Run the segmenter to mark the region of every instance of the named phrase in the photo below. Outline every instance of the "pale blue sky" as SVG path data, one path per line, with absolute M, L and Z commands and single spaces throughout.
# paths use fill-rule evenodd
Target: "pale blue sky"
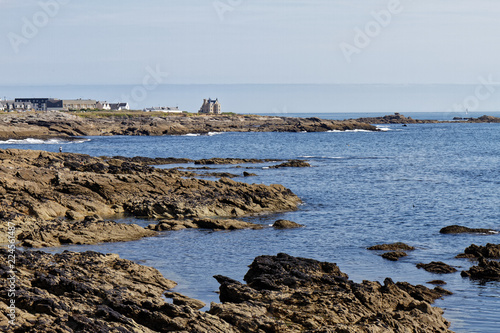
M 491 75 L 500 82 L 498 66 L 500 55 L 500 0 L 400 0 L 400 4 L 384 26 L 376 22 L 372 12 L 386 11 L 399 0 L 107 0 L 0 0 L 0 60 L 1 68 L 0 85 L 95 84 L 140 84 L 147 74 L 146 68 L 157 68 L 170 74 L 163 77 L 162 83 L 476 83 L 479 76 Z M 356 43 L 356 27 L 363 31 L 368 27 L 373 29 L 367 45 Z M 40 3 L 59 3 L 58 8 L 50 7 L 46 15 Z M 352 45 L 358 50 L 345 57 L 345 45 Z M 26 25 L 38 23 L 37 32 L 29 30 Z

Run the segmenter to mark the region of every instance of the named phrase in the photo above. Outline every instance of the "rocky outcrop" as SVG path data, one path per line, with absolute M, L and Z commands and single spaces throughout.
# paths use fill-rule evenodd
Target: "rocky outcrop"
M 397 243 L 383 244 L 377 245 L 369 247 L 368 250 L 373 250 L 392 251 L 402 250 L 405 251 L 414 250 L 415 248 L 411 246 L 401 242 L 395 242 Z
M 73 222 L 64 220 L 40 221 L 28 218 L 24 219 L 20 232 L 17 237 L 20 246 L 38 248 L 59 246 L 63 244 L 95 244 L 105 242 L 111 242 L 130 241 L 142 238 L 148 236 L 152 236 L 156 234 L 155 232 L 141 227 L 135 224 L 129 224 L 117 223 L 113 221 L 105 221 L 98 218 L 89 217 L 82 221 L 75 221 Z
M 268 162 L 274 162 L 278 160 L 268 159 L 250 159 L 228 158 L 211 158 L 209 159 L 203 159 L 194 161 L 194 164 L 199 165 L 217 165 L 238 164 L 243 164 L 245 163 L 252 164 Z
M 476 280 L 489 281 L 500 281 L 500 262 L 483 258 L 480 258 L 478 264 L 478 265 L 473 266 L 468 270 L 461 272 L 461 276 Z
M 164 300 L 162 296 L 165 290 L 173 288 L 177 283 L 166 279 L 155 269 L 139 265 L 112 254 L 106 255 L 94 252 L 75 253 L 66 251 L 55 255 L 42 252 L 16 251 L 15 316 L 14 324 L 9 324 L 9 309 L 6 304 L 11 304 L 8 289 L 3 287 L 0 291 L 0 330 L 4 332 L 115 332 L 169 332 L 173 331 L 192 332 L 212 332 L 221 333 L 240 332 L 219 318 L 196 310 L 204 304 L 179 294 L 168 292 L 165 296 L 173 300 L 172 304 Z M 0 266 L 0 278 L 4 281 L 11 276 L 10 269 L 3 262 Z M 0 257 L 7 258 L 7 250 L 0 248 Z
M 462 276 L 477 280 L 490 281 L 500 281 L 500 262 L 496 260 L 489 260 L 492 259 L 500 259 L 500 244 L 491 244 L 489 243 L 484 246 L 480 246 L 473 244 L 465 249 L 464 253 L 458 255 L 457 258 L 467 258 L 477 260 L 478 264 L 470 268 L 469 270 L 460 272 Z
M 497 230 L 480 228 L 470 228 L 462 226 L 454 225 L 453 225 L 442 228 L 440 231 L 441 234 L 456 234 L 467 233 L 482 234 L 489 235 L 493 234 L 497 234 L 498 232 Z
M 311 166 L 308 162 L 301 160 L 290 160 L 290 161 L 282 163 L 278 165 L 271 166 L 270 168 L 274 168 L 275 169 L 279 168 L 292 167 L 311 167 Z
M 500 258 L 500 244 L 493 244 L 489 243 L 484 246 L 480 246 L 473 244 L 465 249 L 464 253 L 457 255 L 457 258 L 468 258 L 472 259 L 487 258 L 493 258 L 497 259 Z
M 194 219 L 172 220 L 174 219 L 166 220 L 162 220 L 157 223 L 159 224 L 153 224 L 148 226 L 148 229 L 159 231 L 177 230 L 188 229 L 199 229 L 222 230 L 256 229 L 261 229 L 264 227 L 259 224 L 255 224 L 238 220 L 230 219 L 218 219 L 205 218 L 201 219 Z
M 432 262 L 427 264 L 421 263 L 417 264 L 416 267 L 420 269 L 421 268 L 429 272 L 439 274 L 447 274 L 456 272 L 457 270 L 453 267 L 442 262 Z
M 79 116 L 64 112 L 12 113 L 0 115 L 0 140 L 35 138 L 67 138 L 81 136 L 130 135 L 152 136 L 169 135 L 180 135 L 193 133 L 204 134 L 212 132 L 322 132 L 332 130 L 347 130 L 360 129 L 377 131 L 377 128 L 371 125 L 352 120 L 340 121 L 314 118 L 278 117 L 242 115 L 198 115 L 194 116 L 182 115 L 168 115 L 154 116 L 140 112 L 130 112 L 126 114 L 119 112 L 94 113 L 90 112 L 84 113 Z
M 226 178 L 215 181 L 183 178 L 194 174 L 176 170 L 156 169 L 147 165 L 115 159 L 106 159 L 77 154 L 61 154 L 38 151 L 0 150 L 0 170 L 2 174 L 0 181 L 0 198 L 3 210 L 29 215 L 45 220 L 63 216 L 74 219 L 82 219 L 88 215 L 108 216 L 124 212 L 134 215 L 155 218 L 174 218 L 215 216 L 234 217 L 255 213 L 294 210 L 300 201 L 291 191 L 280 185 L 265 185 L 240 183 Z
M 442 309 L 431 307 L 430 302 L 442 296 L 444 288 L 432 290 L 422 286 L 414 286 L 403 283 L 394 284 L 390 279 L 386 279 L 383 286 L 377 282 L 364 281 L 360 284 L 349 281 L 347 276 L 334 264 L 293 257 L 282 253 L 276 256 L 262 256 L 255 259 L 245 277 L 246 285 L 226 277 L 220 276 L 215 277 L 220 283 L 220 297 L 222 304 L 212 303 L 209 313 L 221 318 L 243 332 L 425 332 L 448 332 L 449 323 L 442 317 Z
M 400 258 L 408 256 L 407 253 L 406 253 L 402 251 L 390 251 L 392 252 L 387 252 L 381 255 L 382 258 L 392 261 L 398 261 Z
M 304 227 L 304 226 L 295 222 L 287 220 L 280 219 L 280 220 L 275 221 L 273 225 L 272 226 L 277 229 L 286 229 L 299 228 Z
M 412 124 L 433 123 L 438 123 L 441 121 L 435 120 L 424 120 L 414 119 L 411 117 L 407 117 L 399 113 L 396 113 L 392 115 L 386 115 L 382 117 L 366 117 L 355 119 L 356 121 L 365 123 L 374 124 Z

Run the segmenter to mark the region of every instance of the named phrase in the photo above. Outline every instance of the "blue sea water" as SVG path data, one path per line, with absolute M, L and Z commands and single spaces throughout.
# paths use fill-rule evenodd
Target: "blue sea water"
M 64 151 L 103 156 L 187 157 L 193 159 L 216 157 L 308 159 L 313 168 L 266 169 L 269 164 L 246 165 L 257 177 L 235 179 L 252 183 L 283 184 L 304 200 L 298 211 L 250 217 L 245 219 L 268 226 L 277 219 L 284 218 L 303 224 L 305 228 L 290 230 L 275 230 L 271 228 L 225 232 L 190 230 L 161 233 L 157 236 L 126 243 L 115 243 L 90 246 L 69 246 L 46 250 L 52 252 L 93 250 L 106 253 L 117 253 L 121 256 L 158 269 L 168 278 L 178 282 L 177 291 L 206 302 L 218 301 L 218 283 L 211 277 L 219 273 L 241 281 L 255 256 L 284 252 L 292 255 L 334 262 L 355 281 L 370 280 L 382 281 L 386 278 L 431 286 L 428 281 L 441 279 L 447 282 L 446 288 L 455 293 L 435 303 L 445 310 L 444 316 L 452 323 L 451 329 L 457 332 L 498 332 L 500 328 L 500 282 L 481 283 L 462 278 L 459 273 L 438 276 L 416 268 L 419 262 L 442 261 L 463 270 L 471 266 L 471 261 L 453 258 L 471 244 L 500 243 L 500 235 L 443 235 L 438 232 L 443 227 L 454 224 L 500 230 L 500 124 L 453 124 L 383 125 L 383 132 L 280 133 L 227 133 L 209 136 L 117 137 L 88 137 L 89 141 L 62 144 Z M 398 262 L 387 261 L 366 248 L 373 245 L 401 241 L 418 248 Z M 40 149 L 57 152 L 60 143 L 50 144 L 0 143 L 0 148 Z M 233 166 L 218 166 L 219 170 L 240 174 L 247 169 L 238 169 Z M 125 222 L 148 224 L 152 222 L 126 218 Z

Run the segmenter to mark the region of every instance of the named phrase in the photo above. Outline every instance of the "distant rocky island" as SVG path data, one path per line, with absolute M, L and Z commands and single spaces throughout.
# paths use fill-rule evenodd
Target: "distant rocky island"
M 476 118 L 470 118 L 454 117 L 453 119 L 444 121 L 436 120 L 414 119 L 411 117 L 407 117 L 399 113 L 396 113 L 392 115 L 388 115 L 381 117 L 364 117 L 355 119 L 353 120 L 361 123 L 378 124 L 417 124 L 440 123 L 451 123 L 449 122 L 458 123 L 496 123 L 500 123 L 500 118 L 491 116 L 484 115 L 480 117 Z
M 86 136 L 104 136 L 121 135 L 148 136 L 196 134 L 205 134 L 213 132 L 318 132 L 356 130 L 378 131 L 377 124 L 415 124 L 457 122 L 478 123 L 500 123 L 500 118 L 489 116 L 450 121 L 427 120 L 419 120 L 399 114 L 376 117 L 341 120 L 331 120 L 314 117 L 306 118 L 232 114 L 228 115 L 212 114 L 203 115 L 183 114 L 173 115 L 164 113 L 160 114 L 130 111 L 122 112 L 80 112 L 72 113 L 56 111 L 5 113 L 0 115 L 0 140 L 35 138 L 41 139 L 58 138 L 68 138 Z
M 180 135 L 192 133 L 206 134 L 212 132 L 321 132 L 337 130 L 353 130 L 357 129 L 377 131 L 376 127 L 369 124 L 353 120 L 338 121 L 313 118 L 280 117 L 248 115 L 169 115 L 155 116 L 150 113 L 138 112 L 115 113 L 111 112 L 103 113 L 82 112 L 77 115 L 65 112 L 51 111 L 31 113 L 8 113 L 0 115 L 0 139 L 53 138 L 66 138 L 82 136 L 140 135 L 150 136 L 169 135 Z

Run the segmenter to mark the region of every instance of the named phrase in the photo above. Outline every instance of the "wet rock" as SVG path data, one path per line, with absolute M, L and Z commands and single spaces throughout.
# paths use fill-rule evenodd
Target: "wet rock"
M 206 218 L 202 219 L 195 219 L 173 220 L 175 219 L 167 220 L 162 220 L 157 224 L 148 226 L 148 229 L 159 231 L 174 230 L 191 229 L 195 229 L 199 228 L 203 229 L 220 230 L 258 229 L 262 229 L 264 227 L 262 225 L 231 219 L 215 219 Z
M 454 234 L 467 233 L 486 234 L 484 235 L 492 234 L 496 234 L 499 232 L 495 230 L 479 228 L 477 229 L 465 227 L 464 226 L 452 225 L 453 226 L 448 226 L 441 229 L 439 233 L 446 234 Z
M 194 219 L 193 222 L 198 228 L 217 230 L 227 230 L 248 229 L 262 229 L 263 227 L 262 225 L 231 219 L 212 219 L 207 218 L 203 219 Z
M 217 181 L 212 181 L 194 178 L 186 179 L 191 173 L 174 170 L 157 169 L 130 161 L 125 160 L 93 157 L 86 155 L 65 153 L 61 154 L 37 151 L 10 150 L 0 150 L 0 170 L 2 174 L 0 181 L 0 202 L 5 210 L 12 213 L 32 216 L 41 221 L 49 221 L 55 218 L 62 217 L 78 221 L 90 215 L 110 216 L 119 213 L 126 213 L 141 217 L 175 219 L 213 217 L 240 217 L 248 214 L 295 210 L 300 202 L 299 198 L 289 190 L 280 185 L 247 184 L 224 177 Z
M 258 175 L 254 173 L 250 173 L 245 171 L 244 173 L 243 171 L 243 176 L 246 177 L 256 176 Z
M 445 281 L 441 280 L 431 280 L 433 281 L 429 281 L 426 283 L 437 285 L 446 285 L 447 283 Z
M 457 270 L 453 267 L 442 262 L 432 262 L 427 264 L 421 263 L 417 264 L 416 267 L 420 269 L 421 268 L 429 272 L 439 274 L 447 274 L 456 272 Z
M 311 166 L 308 162 L 301 160 L 290 160 L 290 161 L 279 164 L 280 165 L 270 166 L 269 168 L 273 169 L 289 167 L 311 167 Z
M 139 265 L 131 261 L 120 259 L 118 255 L 110 254 L 106 255 L 94 252 L 75 253 L 66 251 L 55 255 L 42 252 L 27 251 L 23 252 L 17 251 L 16 256 L 16 320 L 14 325 L 9 325 L 6 316 L 8 309 L 0 306 L 0 330 L 6 332 L 166 332 L 174 331 L 195 332 L 238 332 L 219 318 L 194 310 L 202 304 L 197 301 L 182 297 L 175 293 L 168 295 L 174 298 L 174 304 L 166 303 L 162 297 L 163 292 L 174 287 L 176 283 L 166 279 L 155 269 Z M 7 289 L 0 290 L 0 304 L 8 304 L 9 300 Z M 5 265 L 0 265 L 0 276 L 3 280 L 9 276 L 8 270 Z M 0 247 L 0 256 L 7 258 L 7 251 Z
M 430 302 L 443 295 L 436 290 L 431 290 L 423 286 L 400 285 L 387 278 L 383 285 L 377 282 L 364 281 L 360 284 L 349 281 L 347 275 L 341 272 L 335 264 L 321 262 L 309 259 L 295 258 L 283 253 L 276 256 L 262 256 L 255 259 L 245 277 L 246 285 L 226 277 L 216 276 L 220 286 L 221 304 L 212 303 L 209 313 L 223 319 L 240 331 L 249 332 L 433 332 L 448 332 L 449 323 L 442 317 L 442 309 L 431 307 Z
M 472 266 L 469 270 L 461 272 L 461 276 L 476 280 L 489 281 L 500 281 L 500 262 L 492 260 L 484 259 L 486 258 L 480 257 L 478 265 Z
M 277 229 L 287 229 L 304 227 L 304 226 L 295 222 L 281 219 L 274 222 L 273 227 Z
M 382 244 L 369 247 L 368 250 L 376 250 L 391 251 L 395 251 L 400 250 L 407 251 L 414 250 L 415 248 L 404 243 L 400 242 L 395 242 L 397 243 L 386 244 Z
M 273 161 L 277 161 L 276 160 L 264 159 L 250 159 L 230 158 L 212 158 L 208 159 L 200 159 L 193 162 L 197 165 L 219 165 L 234 164 L 255 163 L 261 163 Z
M 391 251 L 393 252 L 388 252 L 381 255 L 382 257 L 383 258 L 392 261 L 398 261 L 400 258 L 408 256 L 407 255 L 407 253 L 400 251 Z
M 500 258 L 500 244 L 493 244 L 489 243 L 484 246 L 480 246 L 473 244 L 465 249 L 464 253 L 457 255 L 457 258 L 469 258 L 473 259 L 478 258 L 492 258 L 496 259 Z
M 99 217 L 91 216 L 82 221 L 73 222 L 65 220 L 42 221 L 28 218 L 24 220 L 22 228 L 17 237 L 21 246 L 37 248 L 59 246 L 63 244 L 95 244 L 105 242 L 115 242 L 136 240 L 148 236 L 153 236 L 155 232 L 143 228 L 135 224 L 126 224 L 109 221 L 99 220 Z

